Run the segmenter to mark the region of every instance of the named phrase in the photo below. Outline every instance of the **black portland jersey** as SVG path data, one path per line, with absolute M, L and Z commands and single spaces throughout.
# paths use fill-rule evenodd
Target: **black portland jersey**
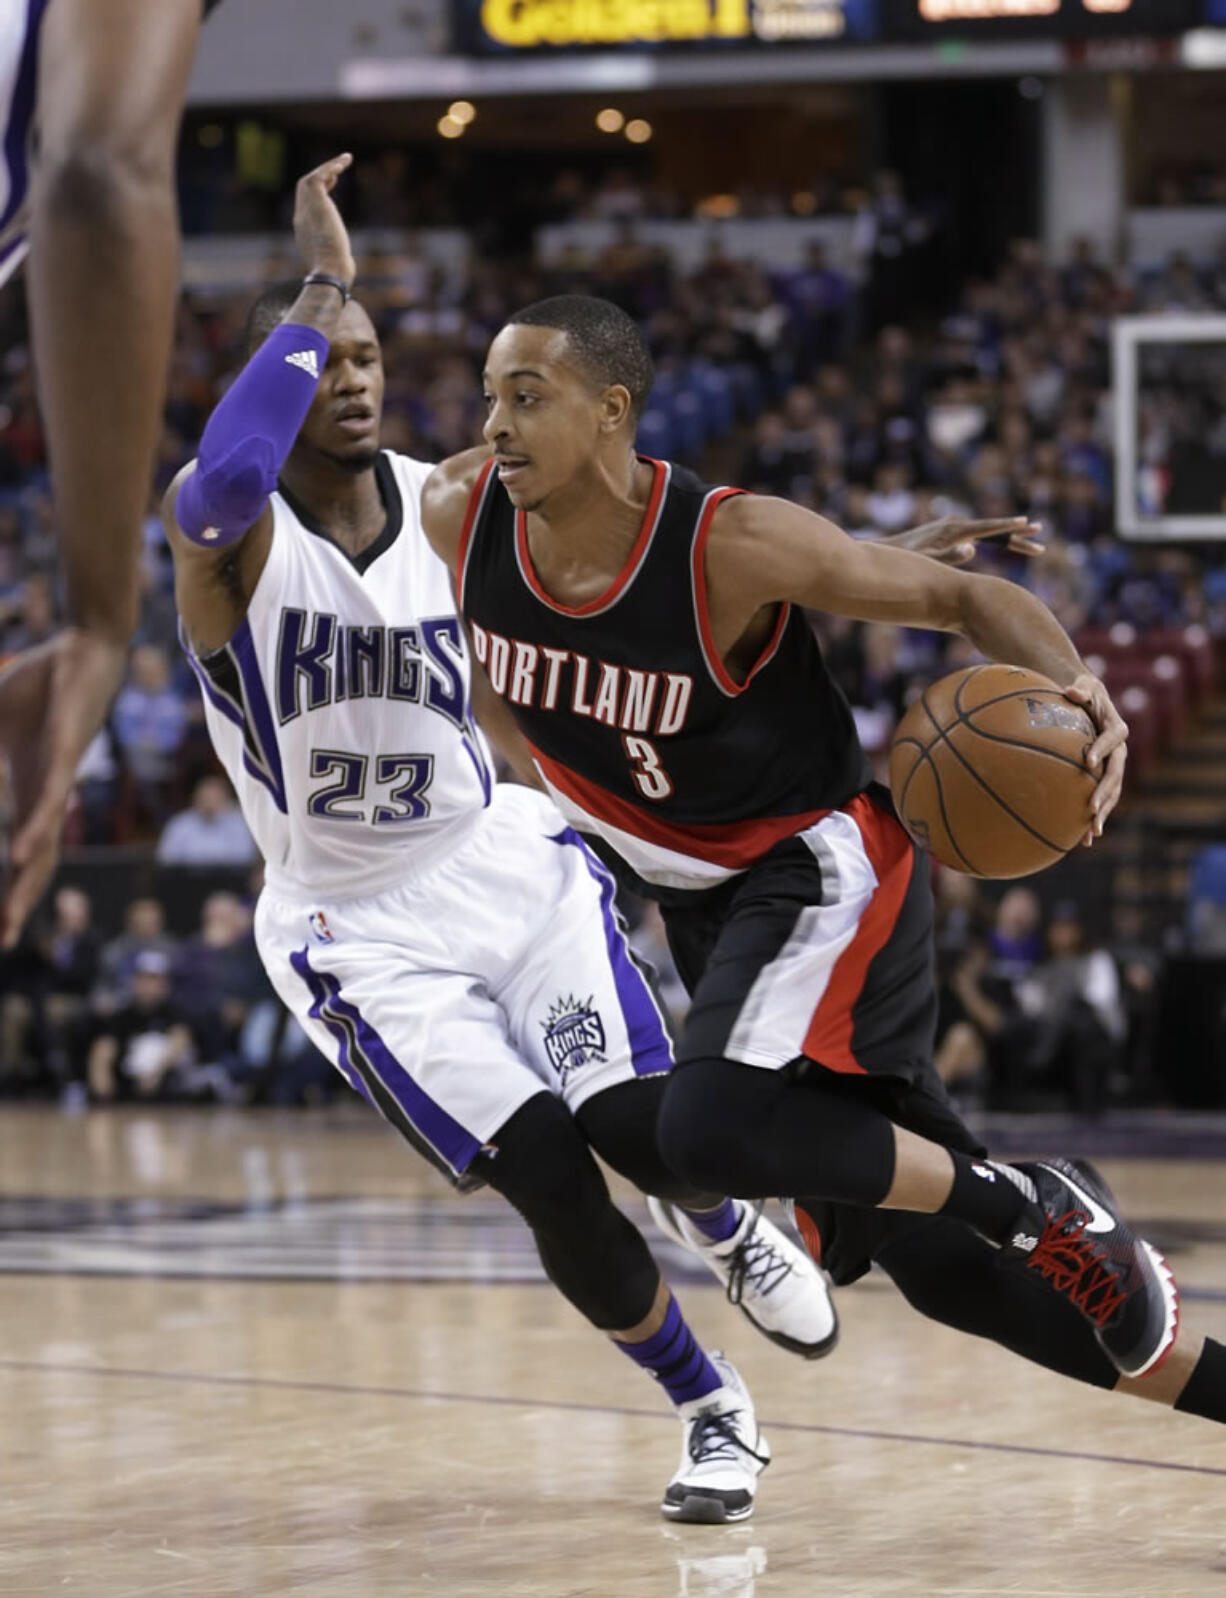
M 532 567 L 524 515 L 515 511 L 491 464 L 484 468 L 470 500 L 460 547 L 460 606 L 472 629 L 475 653 L 513 712 L 555 801 L 577 829 L 600 836 L 649 889 L 705 889 L 746 868 L 778 841 L 804 829 L 863 789 L 871 779 L 847 702 L 827 671 L 817 642 L 802 612 L 784 604 L 763 652 L 742 684 L 732 679 L 712 644 L 706 596 L 705 549 L 715 508 L 736 489 L 707 487 L 683 467 L 653 461 L 655 480 L 640 532 L 621 573 L 602 596 L 577 608 L 551 600 Z

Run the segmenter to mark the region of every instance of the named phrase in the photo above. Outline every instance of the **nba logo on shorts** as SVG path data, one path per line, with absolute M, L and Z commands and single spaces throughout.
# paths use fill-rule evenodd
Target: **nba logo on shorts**
M 309 918 L 309 925 L 312 936 L 319 942 L 325 944 L 331 944 L 335 942 L 335 938 L 328 924 L 324 911 L 312 912 Z
M 572 995 L 560 999 L 552 1006 L 543 1025 L 546 1049 L 551 1063 L 563 1082 L 573 1072 L 591 1061 L 605 1063 L 605 1034 L 599 1013 L 591 1009 L 591 997 L 582 1002 Z

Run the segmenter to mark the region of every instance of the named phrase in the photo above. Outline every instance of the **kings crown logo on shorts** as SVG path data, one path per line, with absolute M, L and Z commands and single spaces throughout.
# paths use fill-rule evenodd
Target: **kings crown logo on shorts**
M 606 1040 L 600 1014 L 591 1007 L 591 996 L 582 1001 L 571 995 L 559 999 L 551 1008 L 542 1024 L 545 1036 L 545 1045 L 551 1063 L 563 1082 L 574 1071 L 591 1062 L 604 1063 Z

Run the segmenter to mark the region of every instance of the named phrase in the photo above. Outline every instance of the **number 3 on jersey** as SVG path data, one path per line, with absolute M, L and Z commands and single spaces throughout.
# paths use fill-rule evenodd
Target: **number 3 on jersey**
M 660 801 L 670 797 L 674 790 L 672 782 L 661 764 L 657 750 L 649 739 L 632 735 L 623 735 L 623 742 L 627 756 L 631 762 L 631 774 L 636 785 L 645 798 L 655 801 Z

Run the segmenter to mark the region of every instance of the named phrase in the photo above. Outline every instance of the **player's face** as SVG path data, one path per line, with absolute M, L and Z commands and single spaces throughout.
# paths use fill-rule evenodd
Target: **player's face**
M 365 310 L 352 299 L 343 311 L 330 346 L 327 362 L 298 440 L 336 464 L 355 472 L 370 468 L 377 456 L 384 385 L 384 373 L 376 331 Z
M 591 461 L 604 431 L 604 396 L 568 358 L 568 335 L 556 329 L 513 324 L 504 328 L 491 346 L 483 379 L 487 417 L 483 435 L 494 450 L 498 475 L 514 505 L 523 510 L 537 509 L 556 488 L 567 485 Z

